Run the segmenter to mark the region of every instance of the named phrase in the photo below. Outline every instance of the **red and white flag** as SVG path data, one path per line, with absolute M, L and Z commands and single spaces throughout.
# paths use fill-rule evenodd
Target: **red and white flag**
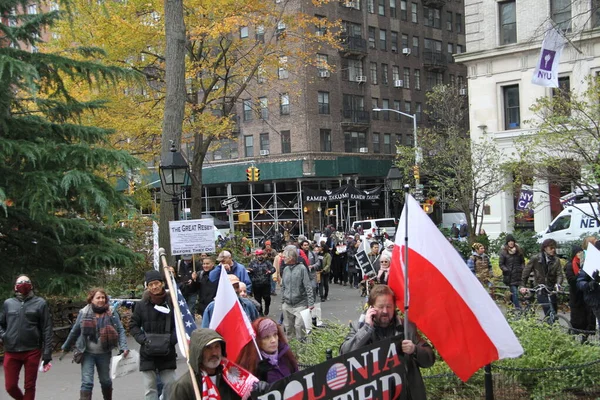
M 227 358 L 231 360 L 236 360 L 243 347 L 255 337 L 254 331 L 249 320 L 240 303 L 237 295 L 230 281 L 227 276 L 227 272 L 222 267 L 217 291 L 214 302 L 214 307 L 210 323 L 209 328 L 217 331 L 224 339 L 226 343 L 227 353 Z
M 412 196 L 408 196 L 408 211 L 404 210 L 399 222 L 390 270 L 389 284 L 396 295 L 399 308 L 404 310 L 404 271 L 405 249 L 404 239 L 408 232 L 408 258 L 409 318 L 431 341 L 443 359 L 462 381 L 467 381 L 480 367 L 499 359 L 517 357 L 523 353 L 523 349 L 500 310 L 457 252 L 435 225 Z M 405 225 L 408 217 L 408 229 Z

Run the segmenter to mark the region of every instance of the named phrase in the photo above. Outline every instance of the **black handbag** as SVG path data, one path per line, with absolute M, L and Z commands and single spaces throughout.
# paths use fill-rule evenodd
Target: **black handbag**
M 81 364 L 83 358 L 83 354 L 85 354 L 79 350 L 80 349 L 75 348 L 73 354 L 73 358 L 72 362 L 77 364 Z
M 171 350 L 171 346 L 170 341 L 171 335 L 170 333 L 164 333 L 160 334 L 156 333 L 146 333 L 146 340 L 144 344 L 145 350 L 146 353 L 151 356 L 165 356 L 169 354 Z M 167 315 L 167 321 L 165 327 L 165 331 L 169 332 L 170 328 L 170 315 Z

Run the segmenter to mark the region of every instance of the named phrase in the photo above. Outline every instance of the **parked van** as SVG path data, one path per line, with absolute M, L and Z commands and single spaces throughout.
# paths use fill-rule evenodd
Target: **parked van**
M 352 230 L 358 231 L 359 226 L 361 226 L 363 230 L 363 235 L 365 236 L 370 233 L 374 236 L 378 234 L 383 234 L 383 228 L 389 236 L 392 241 L 395 235 L 397 226 L 397 222 L 395 218 L 381 218 L 379 219 L 375 219 L 359 221 L 355 221 L 352 226 Z M 378 229 L 380 230 L 378 233 Z
M 566 207 L 551 223 L 547 229 L 539 233 L 538 243 L 542 243 L 546 239 L 554 239 L 558 243 L 562 243 L 580 239 L 583 234 L 592 235 L 600 233 L 600 224 L 594 216 L 592 205 L 588 203 L 577 203 L 573 205 Z M 597 205 L 593 205 L 597 215 L 599 216 Z

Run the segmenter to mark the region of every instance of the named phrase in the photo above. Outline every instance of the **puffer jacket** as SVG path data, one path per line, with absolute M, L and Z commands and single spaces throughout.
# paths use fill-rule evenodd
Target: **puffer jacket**
M 534 278 L 534 286 L 542 284 L 546 285 L 551 291 L 555 286 L 557 284 L 562 285 L 564 278 L 560 261 L 560 259 L 556 256 L 551 259 L 547 266 L 547 272 L 546 267 L 543 257 L 545 257 L 544 252 L 537 254 L 531 258 L 524 268 L 521 280 L 521 286 L 526 287 L 529 276 L 533 270 Z
M 306 267 L 301 263 L 294 265 L 286 265 L 282 273 L 282 302 L 292 307 L 298 307 L 302 306 L 309 307 L 313 307 L 314 303 L 313 290 L 308 271 Z
M 15 297 L 7 299 L 3 304 L 0 314 L 0 338 L 3 342 L 5 351 L 10 352 L 22 352 L 41 349 L 43 353 L 43 359 L 47 360 L 52 358 L 52 340 L 53 336 L 52 321 L 47 302 L 42 298 L 34 295 L 32 290 L 29 295 L 22 299 Z
M 503 273 L 505 280 L 505 284 L 512 286 L 520 286 L 525 262 L 522 250 L 519 246 L 515 244 L 515 254 L 510 254 L 508 246 L 504 246 L 500 253 L 499 260 L 499 266 Z
M 167 314 L 158 311 L 153 307 L 155 306 L 150 300 L 150 293 L 145 291 L 141 301 L 137 304 L 129 323 L 130 333 L 140 345 L 140 371 L 176 369 L 176 360 L 177 354 L 175 348 L 177 341 L 173 305 L 167 291 L 165 306 L 171 311 Z M 152 356 L 147 353 L 145 349 L 146 333 L 154 333 L 159 334 L 170 333 L 170 352 L 165 356 Z M 169 331 L 166 330 L 167 318 L 170 318 Z
M 275 269 L 270 261 L 266 260 L 261 260 L 256 259 L 252 260 L 248 266 L 248 273 L 254 287 L 257 286 L 263 287 L 268 285 L 270 287 L 272 280 L 272 276 L 275 271 Z

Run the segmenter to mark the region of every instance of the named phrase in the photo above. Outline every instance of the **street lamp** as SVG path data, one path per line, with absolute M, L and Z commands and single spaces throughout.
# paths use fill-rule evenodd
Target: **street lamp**
M 420 180 L 418 168 L 421 160 L 421 157 L 418 145 L 417 136 L 417 114 L 408 114 L 398 110 L 386 108 L 374 108 L 373 111 L 375 112 L 386 111 L 390 111 L 411 118 L 413 121 L 413 132 L 415 155 L 415 168 L 416 166 L 415 175 L 415 185 L 416 193 L 419 193 L 420 187 Z
M 176 150 L 174 143 L 172 143 L 171 146 L 170 151 L 161 162 L 159 169 L 160 173 L 161 187 L 165 194 L 172 196 L 172 200 L 174 212 L 174 219 L 176 222 L 179 218 L 179 214 L 178 205 L 180 196 L 184 193 L 183 185 L 188 181 L 189 175 L 189 167 L 187 162 L 181 153 Z

